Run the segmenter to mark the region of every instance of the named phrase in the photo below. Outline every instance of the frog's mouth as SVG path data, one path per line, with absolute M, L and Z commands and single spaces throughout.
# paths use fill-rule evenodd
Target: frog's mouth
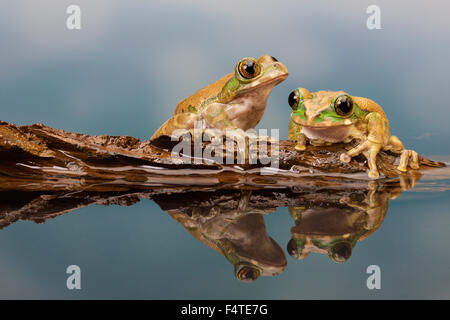
M 281 74 L 275 77 L 256 81 L 248 86 L 247 88 L 241 89 L 237 96 L 238 97 L 250 92 L 253 91 L 264 89 L 266 88 L 271 90 L 274 87 L 285 80 L 288 76 L 287 72 L 286 74 Z
M 311 126 L 303 125 L 303 132 L 308 139 L 317 140 L 321 140 L 334 143 L 341 142 L 346 139 L 349 135 L 351 126 L 349 125 L 338 125 L 326 127 L 322 126 L 321 127 L 317 126 Z

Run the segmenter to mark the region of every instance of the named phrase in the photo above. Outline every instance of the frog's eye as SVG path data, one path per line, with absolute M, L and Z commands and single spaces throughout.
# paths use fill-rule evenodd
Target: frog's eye
M 299 102 L 301 99 L 301 97 L 298 91 L 299 90 L 294 90 L 289 94 L 288 101 L 289 104 L 292 109 L 295 110 L 297 109 Z
M 343 242 L 339 242 L 336 244 L 331 248 L 330 257 L 333 261 L 338 262 L 343 262 L 347 261 L 350 257 L 352 253 L 352 248 L 351 244 L 347 241 L 341 241 Z
M 261 70 L 259 63 L 255 60 L 251 58 L 246 58 L 241 61 L 240 61 L 238 66 L 238 70 L 241 76 L 246 79 L 250 79 L 254 78 L 260 74 Z
M 337 114 L 341 116 L 346 116 L 350 115 L 353 110 L 353 106 L 354 106 L 353 102 L 350 96 L 346 95 L 342 95 L 335 100 L 334 104 L 334 108 Z
M 295 257 L 297 254 L 297 250 L 298 250 L 296 241 L 294 239 L 290 239 L 287 245 L 287 252 L 288 252 L 290 256 Z
M 238 279 L 243 282 L 252 282 L 256 280 L 259 277 L 260 273 L 258 269 L 247 266 L 244 266 L 238 271 L 237 276 Z

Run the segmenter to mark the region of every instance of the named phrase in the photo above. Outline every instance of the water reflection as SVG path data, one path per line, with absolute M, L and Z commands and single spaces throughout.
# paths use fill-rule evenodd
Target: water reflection
M 367 195 L 351 194 L 333 202 L 328 202 L 324 208 L 324 203 L 314 204 L 307 206 L 296 206 L 289 207 L 289 211 L 296 224 L 291 230 L 292 237 L 287 246 L 288 253 L 293 257 L 299 260 L 305 259 L 312 252 L 326 254 L 333 262 L 345 262 L 350 258 L 353 250 L 358 241 L 364 240 L 374 233 L 382 224 L 388 209 L 389 200 L 396 198 L 401 194 L 401 188 L 390 188 L 382 190 L 377 190 L 377 183 L 370 183 L 368 187 Z
M 192 203 L 190 197 L 186 197 L 186 203 L 182 203 L 181 207 L 167 211 L 171 217 L 184 226 L 195 238 L 224 256 L 234 267 L 236 277 L 240 280 L 246 282 L 254 281 L 260 276 L 273 276 L 282 272 L 286 267 L 287 263 L 285 254 L 278 244 L 267 234 L 263 215 L 274 212 L 277 208 L 256 208 L 251 206 L 250 201 L 253 192 L 247 190 L 226 194 L 214 193 L 201 203 Z M 191 199 L 197 199 L 194 193 Z M 165 202 L 160 205 L 164 209 Z
M 282 247 L 287 247 L 288 254 L 299 260 L 303 260 L 312 252 L 326 254 L 332 261 L 343 262 L 349 259 L 358 241 L 368 238 L 381 226 L 388 211 L 389 201 L 399 196 L 402 192 L 414 186 L 419 178 L 417 174 L 399 179 L 366 182 L 365 186 L 360 183 L 352 185 L 335 183 L 332 187 L 319 181 L 314 185 L 302 186 L 280 189 L 243 187 L 229 190 L 203 190 L 189 191 L 172 188 L 145 191 L 89 192 L 0 192 L 0 228 L 4 228 L 21 219 L 31 220 L 39 223 L 91 204 L 116 205 L 132 205 L 142 199 L 151 199 L 187 230 L 195 238 L 207 246 L 221 254 L 233 266 L 235 277 L 241 281 L 250 282 L 261 276 L 274 276 L 283 272 L 287 265 L 287 259 Z M 267 232 L 264 217 L 265 215 L 275 212 L 278 207 L 288 207 L 294 226 L 290 229 L 291 241 L 281 246 L 273 240 Z

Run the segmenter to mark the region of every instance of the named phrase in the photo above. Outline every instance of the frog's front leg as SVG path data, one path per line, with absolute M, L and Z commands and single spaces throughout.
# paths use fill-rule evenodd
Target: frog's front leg
M 351 159 L 353 157 L 363 153 L 366 157 L 368 161 L 369 170 L 368 174 L 370 178 L 378 178 L 379 174 L 376 162 L 376 158 L 380 150 L 386 143 L 388 132 L 387 122 L 382 115 L 376 112 L 371 112 L 366 116 L 365 120 L 367 123 L 367 134 L 365 134 L 355 127 L 352 130 L 351 135 L 356 138 L 360 139 L 361 143 L 340 156 L 341 161 L 348 163 Z
M 238 154 L 238 162 L 243 160 L 246 164 L 251 162 L 250 149 L 254 142 L 263 139 L 263 137 L 258 137 L 254 132 L 248 132 L 234 124 L 227 112 L 229 105 L 220 103 L 209 103 L 203 110 L 201 114 L 206 123 L 206 127 L 205 134 L 209 136 L 214 136 L 221 135 L 226 137 L 226 148 L 222 151 L 228 154 L 228 143 L 235 141 Z M 268 141 L 272 141 L 272 139 L 268 137 L 264 137 Z
M 202 112 L 202 116 L 205 120 L 208 128 L 218 129 L 225 133 L 228 130 L 232 131 L 230 133 L 234 136 L 239 136 L 252 139 L 251 141 L 262 140 L 274 143 L 274 142 L 278 142 L 270 137 L 266 136 L 258 136 L 254 133 L 250 131 L 249 132 L 243 131 L 247 128 L 242 128 L 234 124 L 228 113 L 230 106 L 226 104 L 218 103 L 211 103 L 206 106 Z
M 306 138 L 304 134 L 303 133 L 303 126 L 299 125 L 292 120 L 291 120 L 289 124 L 289 126 L 288 139 L 296 142 L 295 147 L 295 149 L 301 151 L 305 150 L 306 146 Z
M 234 125 L 227 112 L 229 106 L 225 104 L 219 103 L 213 103 L 206 105 L 202 112 L 202 118 L 206 121 L 207 131 L 211 129 L 214 130 L 219 130 L 225 135 L 228 130 L 229 134 L 235 139 L 245 138 L 250 137 L 248 138 L 257 139 L 255 134 L 245 132 L 243 129 L 238 127 Z
M 217 129 L 224 131 L 228 129 L 239 129 L 234 126 L 227 113 L 226 110 L 227 105 L 219 103 L 213 103 L 206 105 L 202 112 L 202 116 L 206 121 L 207 127 Z
M 379 174 L 378 169 L 376 163 L 376 157 L 380 150 L 383 145 L 376 143 L 367 140 L 356 147 L 341 155 L 340 157 L 341 161 L 346 162 L 346 163 L 350 162 L 351 158 L 358 155 L 363 152 L 368 161 L 369 171 L 368 176 L 371 178 L 378 178 Z

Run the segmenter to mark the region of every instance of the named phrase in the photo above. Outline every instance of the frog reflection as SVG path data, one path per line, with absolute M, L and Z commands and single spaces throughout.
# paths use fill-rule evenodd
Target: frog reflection
M 0 230 L 22 219 L 31 220 L 39 223 L 91 204 L 118 205 L 131 205 L 142 199 L 151 199 L 178 222 L 198 240 L 223 255 L 234 267 L 236 277 L 242 281 L 251 282 L 262 276 L 273 276 L 283 272 L 287 264 L 286 257 L 279 245 L 267 234 L 263 215 L 274 212 L 278 207 L 288 207 L 296 224 L 291 230 L 292 237 L 288 245 L 288 253 L 299 259 L 303 259 L 311 252 L 318 252 L 328 255 L 333 261 L 342 262 L 349 259 L 357 242 L 370 236 L 381 226 L 388 209 L 388 201 L 400 195 L 402 191 L 414 187 L 421 175 L 411 173 L 396 179 L 386 179 L 379 181 L 336 180 L 319 178 L 302 180 L 298 179 L 294 188 L 253 188 L 249 192 L 244 186 L 239 189 L 220 189 L 216 190 L 199 188 L 189 191 L 178 187 L 143 191 L 100 192 L 96 191 L 77 192 L 65 191 L 56 193 L 52 192 L 0 192 Z
M 294 207 L 289 207 L 289 211 L 295 222 L 295 226 L 291 228 L 291 239 L 288 243 L 287 250 L 290 255 L 299 260 L 305 259 L 312 252 L 325 254 L 334 262 L 345 262 L 351 257 L 353 249 L 357 242 L 367 238 L 375 232 L 382 224 L 388 209 L 388 201 L 397 197 L 402 193 L 400 187 L 377 190 L 377 182 L 371 182 L 366 197 L 359 200 L 360 194 L 353 194 L 341 198 L 339 202 L 329 203 L 325 206 L 321 203 L 314 205 Z
M 185 227 L 195 238 L 224 256 L 234 267 L 234 273 L 237 279 L 243 282 L 252 282 L 261 276 L 274 276 L 283 272 L 287 264 L 286 256 L 278 244 L 267 234 L 263 215 L 275 211 L 275 208 L 263 209 L 249 208 L 248 203 L 251 195 L 250 191 L 241 191 L 235 199 L 228 199 L 224 202 L 218 203 L 211 199 L 207 200 L 205 204 L 192 203 L 188 206 L 167 211 L 169 215 Z

